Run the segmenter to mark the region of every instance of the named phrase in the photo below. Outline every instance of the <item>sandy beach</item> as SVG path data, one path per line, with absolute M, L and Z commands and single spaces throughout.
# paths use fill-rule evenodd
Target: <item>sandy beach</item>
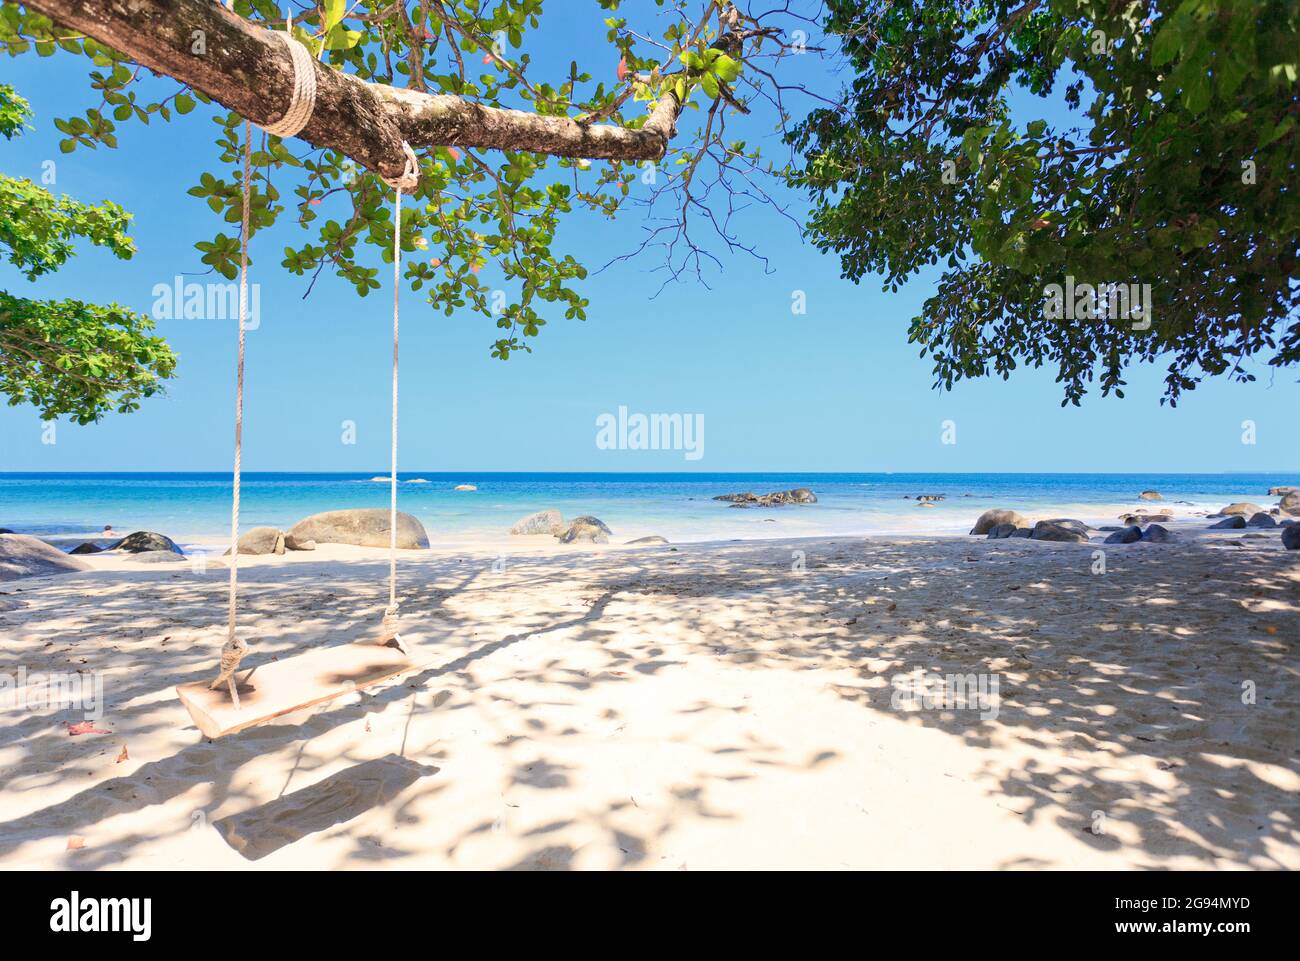
M 403 622 L 443 657 L 434 667 L 216 742 L 203 739 L 176 698 L 175 684 L 211 677 L 222 638 L 227 571 L 90 556 L 86 572 L 0 582 L 0 639 L 5 661 L 35 672 L 97 672 L 103 679 L 102 733 L 69 734 L 81 711 L 11 714 L 0 738 L 0 868 L 641 868 L 1300 868 L 1300 771 L 1296 759 L 1300 566 L 1272 532 L 1206 532 L 1202 521 L 1185 525 L 1175 543 L 1105 546 L 1105 573 L 1095 573 L 1100 540 L 1082 544 L 944 536 L 897 538 L 840 537 L 641 547 L 525 545 L 512 549 L 406 551 L 400 559 Z M 385 600 L 385 551 L 324 545 L 318 551 L 241 559 L 242 619 L 253 647 L 250 664 L 367 638 L 378 624 Z M 895 678 L 918 671 L 997 678 L 995 710 L 904 708 Z

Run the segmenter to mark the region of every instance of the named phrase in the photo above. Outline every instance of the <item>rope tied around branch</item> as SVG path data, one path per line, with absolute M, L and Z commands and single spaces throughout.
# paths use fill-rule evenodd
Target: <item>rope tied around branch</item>
M 274 32 L 289 49 L 294 75 L 289 105 L 284 115 L 273 123 L 258 125 L 268 133 L 283 138 L 294 137 L 307 125 L 314 111 L 317 91 L 314 60 L 309 50 L 292 36 L 292 25 L 290 20 L 285 31 Z

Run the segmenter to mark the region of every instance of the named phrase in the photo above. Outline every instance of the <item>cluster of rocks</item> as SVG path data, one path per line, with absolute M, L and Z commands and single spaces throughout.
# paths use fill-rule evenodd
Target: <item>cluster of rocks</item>
M 1209 517 L 1218 519 L 1209 530 L 1280 529 L 1282 545 L 1289 550 L 1300 550 L 1300 487 L 1274 487 L 1268 492 L 1281 498 L 1277 507 L 1267 510 L 1254 503 L 1239 502 L 1228 505 Z M 1031 526 L 1027 518 L 1013 510 L 993 509 L 981 515 L 969 533 L 997 539 L 1015 537 L 1043 540 L 1083 543 L 1088 541 L 1093 528 L 1077 520 L 1060 518 L 1041 521 Z M 1099 530 L 1108 533 L 1105 544 L 1127 544 L 1141 542 L 1164 543 L 1176 536 L 1161 524 L 1172 521 L 1171 514 L 1135 511 L 1119 515 L 1123 528 L 1104 527 Z M 1149 489 L 1138 496 L 1144 500 L 1164 500 L 1160 493 Z
M 289 551 L 313 551 L 320 543 L 387 548 L 390 542 L 390 511 L 382 508 L 369 509 L 350 509 L 318 513 L 299 521 L 286 532 L 271 526 L 254 527 L 240 534 L 237 547 L 239 555 L 282 555 Z M 131 554 L 136 562 L 161 562 L 184 559 L 183 550 L 166 536 L 155 532 L 137 531 L 106 546 L 86 542 L 72 549 L 69 553 L 82 555 L 115 551 Z M 422 549 L 430 547 L 427 533 L 419 520 L 410 514 L 397 512 L 397 546 L 402 549 Z
M 1210 517 L 1220 519 L 1210 526 L 1209 530 L 1239 530 L 1248 528 L 1267 529 L 1281 528 L 1281 541 L 1287 550 L 1300 550 L 1300 487 L 1290 486 L 1277 486 L 1269 489 L 1268 494 L 1280 498 L 1277 506 L 1267 510 L 1259 505 L 1248 502 L 1239 502 L 1228 505 Z
M 1104 540 L 1104 544 L 1125 544 L 1134 543 L 1139 541 L 1157 543 L 1163 543 L 1168 541 L 1173 537 L 1172 533 L 1158 523 L 1152 523 L 1144 528 L 1137 525 L 1130 525 L 1109 534 Z
M 797 488 L 789 490 L 772 492 L 761 496 L 750 492 L 728 494 L 713 496 L 714 500 L 728 502 L 731 507 L 745 508 L 754 507 L 773 507 L 794 504 L 806 504 L 817 503 L 817 497 L 810 488 Z
M 1073 543 L 1087 543 L 1095 529 L 1080 520 L 1068 518 L 1056 518 L 1039 521 L 1031 525 L 1028 519 L 1016 511 L 1004 509 L 992 509 L 981 515 L 970 532 L 971 535 L 983 535 L 990 539 L 1021 538 L 1042 541 Z M 1165 528 L 1153 523 L 1144 528 L 1134 524 L 1112 532 L 1106 539 L 1105 543 L 1130 543 L 1140 540 L 1152 542 L 1166 542 L 1172 535 Z
M 609 543 L 612 532 L 604 522 L 592 515 L 580 515 L 565 524 L 560 510 L 546 509 L 520 519 L 510 529 L 510 534 L 522 536 L 547 535 L 556 537 L 560 543 L 593 543 L 602 544 Z M 669 544 L 668 540 L 658 535 L 652 535 L 625 542 L 632 545 Z
M 180 561 L 185 557 L 183 550 L 172 540 L 164 535 L 147 531 L 137 531 L 106 545 L 98 544 L 94 542 L 84 542 L 71 549 L 68 553 L 72 555 L 87 555 L 117 551 L 133 555 L 132 560 L 145 563 L 164 563 Z
M 1233 515 L 1225 517 L 1217 523 L 1210 525 L 1210 529 L 1275 528 L 1281 525 L 1271 513 L 1258 512 L 1247 518 L 1243 515 Z

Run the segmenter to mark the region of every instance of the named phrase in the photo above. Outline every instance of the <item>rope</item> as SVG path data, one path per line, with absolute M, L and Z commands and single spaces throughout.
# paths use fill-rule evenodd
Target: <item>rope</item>
M 231 521 L 231 541 L 227 639 L 222 648 L 219 674 L 209 687 L 216 689 L 224 683 L 228 686 L 234 705 L 238 709 L 240 703 L 234 674 L 247 650 L 247 644 L 236 636 L 239 533 L 242 455 L 243 399 L 244 392 L 246 324 L 248 296 L 247 274 L 248 260 L 247 252 L 250 217 L 251 167 L 251 124 L 246 120 L 243 148 L 242 208 L 240 254 L 240 275 L 234 458 Z
M 408 143 L 402 142 L 406 163 L 402 176 L 395 178 L 383 178 L 388 185 L 395 189 L 393 255 L 394 272 L 391 430 L 389 596 L 381 628 L 384 643 L 394 641 L 399 649 L 406 651 L 398 632 L 397 565 L 397 472 L 398 450 L 399 356 L 399 307 L 401 276 L 401 200 L 403 192 L 414 191 L 419 181 L 418 159 Z
M 314 110 L 316 98 L 316 80 L 314 62 L 309 50 L 292 36 L 291 25 L 284 32 L 274 31 L 288 48 L 293 66 L 294 77 L 289 106 L 283 116 L 274 123 L 260 125 L 265 132 L 284 138 L 296 136 L 308 123 Z
M 227 685 L 236 710 L 241 705 L 234 674 L 248 649 L 246 642 L 236 636 L 244 381 L 248 287 L 247 280 L 251 182 L 251 123 L 246 120 L 243 148 L 242 207 L 240 250 L 240 278 L 234 460 L 231 518 L 230 574 L 228 596 L 227 640 L 222 646 L 219 673 L 210 685 L 211 689 Z M 393 335 L 389 598 L 382 625 L 385 641 L 392 640 L 402 651 L 406 651 L 397 632 L 396 545 L 398 430 L 399 299 L 401 258 L 400 235 L 401 193 L 414 191 L 419 182 L 419 162 L 409 144 L 402 142 L 406 163 L 402 176 L 383 180 L 395 190 L 394 215 L 394 294 Z M 291 20 L 285 32 L 277 34 L 288 47 L 295 72 L 289 105 L 283 117 L 274 123 L 259 126 L 269 134 L 285 138 L 295 136 L 307 124 L 314 110 L 316 95 L 315 65 L 307 48 L 293 38 Z

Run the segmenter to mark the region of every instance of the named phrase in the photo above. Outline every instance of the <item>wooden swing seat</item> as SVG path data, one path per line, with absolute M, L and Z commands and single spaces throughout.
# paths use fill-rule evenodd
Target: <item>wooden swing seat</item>
M 213 739 L 232 734 L 377 683 L 430 666 L 437 658 L 430 645 L 421 646 L 416 638 L 403 631 L 403 640 L 409 653 L 372 643 L 356 642 L 313 650 L 307 653 L 237 671 L 240 705 L 236 708 L 226 684 L 211 690 L 211 678 L 176 686 L 176 693 L 203 735 Z

